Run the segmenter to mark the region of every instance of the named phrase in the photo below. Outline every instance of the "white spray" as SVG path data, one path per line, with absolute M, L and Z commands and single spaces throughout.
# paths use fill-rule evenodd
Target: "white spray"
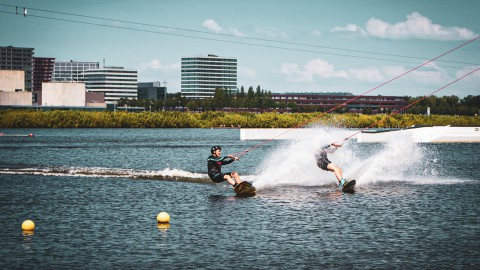
M 424 150 L 409 137 L 399 137 L 383 145 L 376 145 L 376 151 L 370 150 L 368 145 L 361 147 L 354 142 L 347 141 L 335 152 L 328 155 L 329 160 L 341 168 L 345 179 L 356 179 L 358 186 L 367 185 L 371 183 L 390 181 L 411 181 L 411 179 L 424 179 L 425 177 L 418 168 L 422 168 L 425 157 Z M 254 183 L 256 187 L 260 189 L 278 185 L 302 185 L 306 186 L 336 184 L 336 176 L 331 172 L 324 171 L 316 166 L 315 154 L 323 145 L 335 142 L 352 134 L 352 130 L 324 128 L 326 129 L 313 129 L 308 137 L 295 141 L 287 141 L 277 149 L 259 165 L 259 170 L 256 174 Z

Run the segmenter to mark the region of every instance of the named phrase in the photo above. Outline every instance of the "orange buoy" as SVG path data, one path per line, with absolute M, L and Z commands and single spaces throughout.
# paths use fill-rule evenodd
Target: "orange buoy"
M 157 216 L 157 221 L 160 223 L 169 223 L 170 221 L 170 215 L 166 212 L 160 212 Z
M 33 221 L 29 220 L 25 220 L 22 224 L 22 230 L 25 231 L 33 231 L 35 229 L 35 225 Z

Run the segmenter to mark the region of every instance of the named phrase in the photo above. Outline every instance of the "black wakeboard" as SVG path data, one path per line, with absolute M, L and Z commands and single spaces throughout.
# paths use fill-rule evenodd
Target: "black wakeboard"
M 354 189 L 356 184 L 356 180 L 354 179 L 349 181 L 343 186 L 342 191 L 348 193 L 354 193 L 355 191 Z
M 234 189 L 234 190 L 238 197 L 239 196 L 244 197 L 255 196 L 256 192 L 256 189 L 250 182 L 244 181 L 235 186 Z

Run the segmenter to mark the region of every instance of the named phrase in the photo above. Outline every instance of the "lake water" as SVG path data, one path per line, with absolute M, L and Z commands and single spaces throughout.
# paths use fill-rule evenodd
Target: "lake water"
M 33 132 L 35 137 L 0 137 L 0 268 L 80 269 L 171 268 L 231 269 L 368 268 L 480 268 L 480 144 L 415 144 L 404 138 L 385 144 L 360 144 L 351 139 L 328 158 L 344 169 L 345 177 L 357 179 L 356 194 L 344 194 L 337 190 L 334 174 L 322 171 L 315 166 L 314 153 L 322 144 L 337 141 L 354 132 L 350 130 L 316 130 L 308 140 L 292 141 L 272 141 L 259 146 L 262 141 L 240 141 L 239 129 L 3 129 L 3 134 L 26 134 Z M 243 178 L 253 182 L 258 189 L 257 197 L 238 198 L 226 184 L 213 184 L 206 176 L 206 161 L 211 145 L 222 145 L 224 155 L 236 153 L 242 159 L 223 167 L 224 171 L 238 171 Z M 156 215 L 164 210 L 172 216 L 169 226 L 157 226 Z M 24 234 L 21 229 L 22 221 L 32 219 L 37 226 L 33 234 Z

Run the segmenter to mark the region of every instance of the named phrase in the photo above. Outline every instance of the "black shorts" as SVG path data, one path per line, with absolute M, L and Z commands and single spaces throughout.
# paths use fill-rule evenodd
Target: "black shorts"
M 325 159 L 317 160 L 317 166 L 324 170 L 328 171 L 327 166 L 331 163 L 333 163 L 326 158 Z
M 210 175 L 209 173 L 209 176 L 213 182 L 218 183 L 220 183 L 225 181 L 227 180 L 223 177 L 226 175 L 230 175 L 231 177 L 231 172 L 227 172 L 229 173 L 218 173 L 214 175 Z

